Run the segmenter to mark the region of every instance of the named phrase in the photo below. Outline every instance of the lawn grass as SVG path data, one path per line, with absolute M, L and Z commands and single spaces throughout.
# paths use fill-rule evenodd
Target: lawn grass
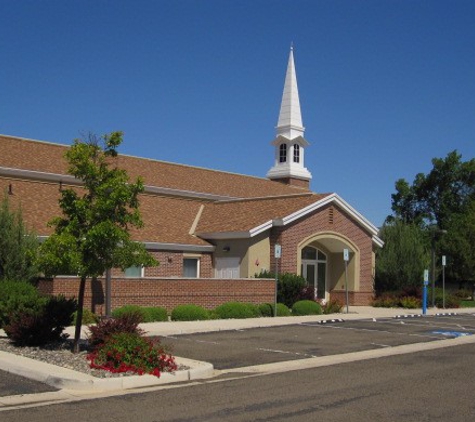
M 462 300 L 460 303 L 460 307 L 465 308 L 471 307 L 475 307 L 475 300 Z

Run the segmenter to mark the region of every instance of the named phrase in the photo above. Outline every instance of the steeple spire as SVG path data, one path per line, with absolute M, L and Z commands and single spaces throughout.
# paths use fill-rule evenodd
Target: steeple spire
M 269 179 L 292 185 L 308 188 L 310 179 L 312 178 L 311 174 L 304 165 L 304 150 L 309 144 L 303 137 L 305 129 L 303 126 L 300 105 L 293 51 L 293 45 L 291 45 L 284 84 L 284 88 L 278 122 L 276 129 L 276 138 L 272 143 L 275 147 L 275 160 L 274 165 L 266 175 Z
M 280 111 L 277 127 L 277 135 L 282 135 L 289 139 L 292 139 L 298 136 L 303 136 L 304 132 L 302 121 L 298 89 L 293 52 L 293 43 L 291 46 L 288 62 Z

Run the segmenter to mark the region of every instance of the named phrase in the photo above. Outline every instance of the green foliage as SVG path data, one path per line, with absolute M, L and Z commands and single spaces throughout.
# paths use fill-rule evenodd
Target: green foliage
M 387 294 L 384 294 L 374 299 L 373 298 L 372 305 L 374 307 L 381 307 L 386 308 L 399 307 L 399 303 L 400 303 L 399 297 Z
M 266 317 L 273 317 L 274 315 L 274 304 L 266 303 L 258 305 L 258 306 L 261 316 Z M 281 303 L 277 303 L 277 316 L 291 316 L 291 312 L 290 310 L 285 304 Z
M 386 223 L 381 230 L 380 236 L 385 243 L 384 247 L 377 250 L 376 263 L 375 291 L 380 292 L 391 290 L 400 290 L 406 287 L 413 287 L 421 284 L 424 269 L 428 267 L 430 261 L 427 240 L 421 228 L 414 224 L 405 223 L 401 220 L 395 220 L 390 223 Z
M 124 306 L 117 308 L 112 311 L 112 316 L 116 318 L 125 315 L 131 314 L 135 314 L 139 316 L 140 322 L 147 323 L 151 322 L 164 321 L 168 321 L 168 315 L 166 309 L 161 307 L 142 307 L 138 305 L 124 305 Z
M 27 231 L 22 218 L 21 210 L 15 211 L 11 211 L 8 196 L 6 192 L 0 206 L 0 283 L 2 279 L 33 281 L 38 275 L 38 270 L 35 264 L 35 258 L 38 245 L 38 241 L 35 235 Z
M 93 325 L 87 326 L 90 332 L 88 338 L 89 344 L 94 347 L 105 343 L 110 336 L 119 333 L 128 333 L 135 334 L 140 336 L 144 334 L 144 331 L 138 327 L 138 326 L 141 321 L 140 315 L 136 313 L 127 313 L 115 318 L 102 319 L 97 325 Z
M 472 199 L 465 207 L 462 212 L 452 214 L 447 220 L 445 228 L 447 233 L 440 237 L 439 246 L 439 250 L 448 256 L 447 277 L 457 281 L 469 281 L 475 284 L 475 255 L 474 250 L 475 228 L 475 199 Z
M 18 346 L 42 346 L 48 343 L 60 340 L 63 336 L 64 328 L 70 325 L 73 319 L 73 313 L 77 307 L 77 303 L 75 299 L 67 299 L 59 295 L 58 297 L 40 298 L 38 302 L 34 307 L 16 311 L 10 314 L 10 321 L 8 325 L 4 326 L 4 330 L 11 341 Z
M 139 195 L 144 189 L 143 181 L 139 178 L 135 183 L 130 183 L 127 172 L 117 167 L 117 148 L 122 142 L 122 132 L 114 132 L 99 138 L 91 135 L 86 143 L 76 139 L 65 155 L 69 165 L 68 173 L 84 183 L 82 189 L 71 188 L 62 190 L 59 204 L 63 215 L 53 219 L 50 223 L 55 232 L 40 246 L 38 265 L 46 275 L 52 276 L 60 274 L 77 274 L 81 279 L 78 297 L 80 309 L 77 318 L 74 350 L 78 352 L 78 344 L 82 319 L 82 312 L 86 279 L 100 276 L 108 269 L 118 267 L 124 269 L 131 266 L 147 266 L 158 265 L 142 243 L 131 241 L 130 228 L 139 228 L 143 225 L 139 210 Z
M 432 160 L 433 167 L 428 174 L 418 173 L 411 185 L 403 179 L 396 181 L 396 193 L 392 195 L 392 208 L 394 215 L 388 217 L 388 221 L 396 219 L 425 228 L 428 240 L 432 243 L 437 257 L 443 254 L 448 256 L 447 274 L 448 278 L 459 283 L 470 281 L 475 285 L 475 254 L 473 254 L 473 240 L 475 236 L 475 158 L 468 161 L 462 161 L 462 156 L 455 151 L 451 151 L 444 159 L 436 158 Z
M 91 353 L 87 357 L 92 368 L 104 369 L 115 373 L 134 372 L 140 375 L 145 374 L 150 374 L 159 377 L 162 372 L 171 372 L 176 370 L 177 366 L 173 357 L 165 351 L 158 341 L 154 342 L 135 333 L 125 332 L 120 332 L 111 335 L 105 343 L 101 344 Z
M 454 294 L 446 291 L 445 296 L 445 308 L 459 308 L 461 305 L 461 299 Z M 443 289 L 439 288 L 435 288 L 435 304 L 437 308 L 443 308 L 444 300 L 443 293 Z M 428 290 L 428 298 L 432 298 L 432 290 L 430 287 Z
M 93 312 L 86 308 L 83 309 L 83 314 L 82 323 L 87 325 L 91 324 L 95 324 L 99 322 L 100 318 L 95 314 Z M 76 310 L 73 314 L 73 318 L 72 325 L 76 325 L 77 312 Z
M 278 283 L 277 302 L 285 304 L 289 309 L 295 302 L 299 300 L 303 290 L 307 283 L 305 279 L 301 276 L 295 274 L 289 273 L 286 273 L 279 275 Z
M 421 308 L 422 306 L 421 300 L 415 297 L 409 296 L 405 297 L 400 298 L 400 306 L 403 308 L 408 309 L 412 309 Z
M 322 308 L 324 314 L 328 314 L 339 313 L 344 305 L 338 300 L 336 299 L 332 299 L 326 303 Z
M 274 305 L 269 303 L 258 304 L 259 311 L 262 317 L 272 317 L 274 314 Z
M 172 310 L 171 316 L 171 320 L 176 321 L 184 321 L 203 320 L 207 320 L 210 318 L 209 313 L 207 310 L 200 306 L 190 304 L 188 305 L 179 305 Z
M 260 313 L 258 306 L 256 305 L 246 303 L 234 302 L 228 302 L 224 304 L 219 306 L 215 310 L 216 315 L 221 319 L 239 319 L 259 317 Z
M 14 312 L 18 311 L 22 311 L 27 309 L 34 310 L 40 307 L 40 296 L 35 286 L 28 282 L 13 281 L 7 280 L 2 280 L 0 283 L 0 328 L 10 323 L 9 315 Z
M 437 158 L 432 159 L 433 169 L 426 175 L 422 173 L 417 174 L 411 186 L 403 178 L 396 182 L 396 193 L 392 195 L 392 209 L 396 217 L 408 223 L 423 223 L 427 225 L 436 224 L 440 228 L 444 228 L 446 222 L 452 214 L 462 212 L 469 201 L 475 199 L 475 159 L 466 162 L 462 162 L 462 156 L 455 151 L 451 151 L 445 159 Z
M 143 310 L 145 315 L 144 320 L 144 322 L 163 322 L 168 321 L 168 313 L 166 309 L 162 307 L 144 307 Z
M 321 315 L 323 311 L 321 305 L 316 302 L 308 300 L 303 300 L 295 303 L 292 307 L 292 315 L 298 316 L 311 315 Z
M 290 273 L 282 273 L 284 274 L 279 274 L 277 284 L 277 301 L 284 304 L 290 309 L 295 302 L 305 299 L 313 300 L 314 296 L 313 289 L 308 288 L 306 279 L 296 274 Z M 269 271 L 263 271 L 260 273 L 255 275 L 256 278 L 275 278 L 275 274 Z
M 143 308 L 138 305 L 124 305 L 124 306 L 114 309 L 111 314 L 113 318 L 119 318 L 125 315 L 135 315 L 139 321 L 140 323 L 144 322 L 145 317 L 145 313 L 143 310 Z

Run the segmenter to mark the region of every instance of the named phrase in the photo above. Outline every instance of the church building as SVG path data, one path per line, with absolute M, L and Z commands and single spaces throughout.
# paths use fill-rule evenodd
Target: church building
M 265 178 L 261 178 L 119 154 L 118 165 L 127 171 L 132 180 L 141 175 L 145 183 L 145 191 L 140 197 L 140 209 L 144 223 L 144 228 L 133 232 L 133 239 L 143 243 L 159 262 L 160 266 L 148 268 L 130 268 L 123 272 L 113 268 L 109 282 L 112 309 L 127 304 L 162 306 L 170 310 L 178 304 L 195 304 L 211 308 L 228 301 L 262 303 L 274 301 L 275 280 L 255 277 L 263 271 L 300 274 L 306 279 L 318 301 L 337 299 L 345 303 L 347 279 L 350 305 L 368 305 L 372 299 L 376 248 L 383 246 L 376 227 L 336 193 L 315 193 L 310 190 L 311 173 L 305 166 L 305 154 L 310 145 L 304 136 L 293 53 L 291 49 L 288 61 L 281 106 L 273 145 L 274 161 Z M 60 214 L 58 203 L 61 188 L 67 186 L 80 186 L 81 182 L 68 174 L 64 156 L 68 146 L 0 134 L 0 195 L 8 195 L 12 207 L 21 207 L 25 224 L 42 239 L 52 233 L 46 222 Z M 44 293 L 77 296 L 78 280 L 74 275 L 66 275 L 40 280 L 39 287 Z M 100 278 L 89 282 L 86 292 L 86 304 L 97 314 L 105 313 L 106 280 Z M 348 260 L 345 274 L 344 250 Z M 276 249 L 281 251 L 280 258 L 275 257 Z

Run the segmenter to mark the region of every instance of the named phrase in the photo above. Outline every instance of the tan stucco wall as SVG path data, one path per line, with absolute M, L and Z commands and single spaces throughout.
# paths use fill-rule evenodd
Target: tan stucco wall
M 213 242 L 216 246 L 215 255 L 216 258 L 223 257 L 238 257 L 240 261 L 240 277 L 245 278 L 252 277 L 264 269 L 269 270 L 270 268 L 270 241 L 267 232 L 251 238 L 247 239 L 219 240 Z M 255 265 L 257 260 L 260 265 Z M 224 250 L 229 248 L 229 251 Z

